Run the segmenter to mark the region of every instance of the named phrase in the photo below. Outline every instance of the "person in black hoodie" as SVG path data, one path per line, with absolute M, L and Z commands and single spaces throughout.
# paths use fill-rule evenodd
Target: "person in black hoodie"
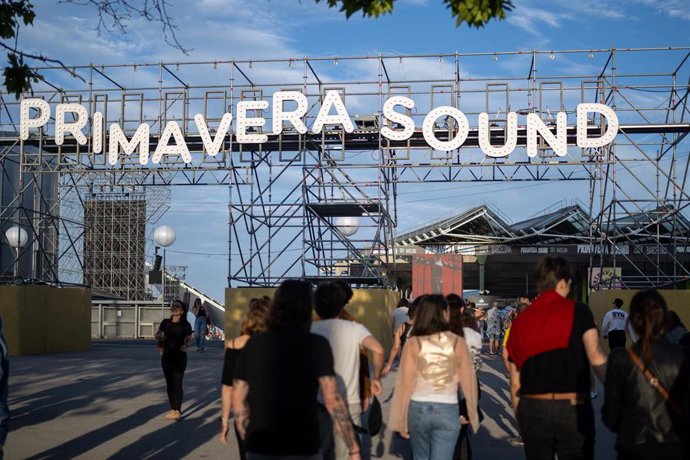
M 690 366 L 690 351 L 686 348 L 663 339 L 668 327 L 668 309 L 664 299 L 657 290 L 639 291 L 631 300 L 629 321 L 640 340 L 628 349 L 622 348 L 612 351 L 609 358 L 605 384 L 605 400 L 602 409 L 602 417 L 604 424 L 617 434 L 616 445 L 619 460 L 638 459 L 690 460 Z

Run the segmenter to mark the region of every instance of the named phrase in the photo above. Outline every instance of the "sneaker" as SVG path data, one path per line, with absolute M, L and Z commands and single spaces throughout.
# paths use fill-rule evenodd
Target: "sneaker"
M 175 410 L 171 410 L 166 413 L 165 418 L 169 420 L 172 420 L 175 416 L 176 411 Z
M 509 440 L 509 443 L 514 446 L 524 446 L 524 442 L 521 437 L 522 436 L 518 436 Z
M 181 419 L 181 413 L 182 412 L 174 410 L 172 415 L 171 420 L 178 421 Z
M 597 398 L 598 396 L 598 392 L 594 391 L 590 392 L 590 396 L 589 394 L 591 400 L 593 400 Z

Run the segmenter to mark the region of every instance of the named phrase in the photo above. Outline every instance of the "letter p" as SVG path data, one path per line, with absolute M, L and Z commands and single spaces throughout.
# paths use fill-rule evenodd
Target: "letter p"
M 27 140 L 29 137 L 29 132 L 30 128 L 39 128 L 43 126 L 48 122 L 50 115 L 50 107 L 48 103 L 42 99 L 34 98 L 30 98 L 21 100 L 20 117 L 20 140 Z M 30 118 L 30 108 L 38 109 L 39 115 L 35 118 Z

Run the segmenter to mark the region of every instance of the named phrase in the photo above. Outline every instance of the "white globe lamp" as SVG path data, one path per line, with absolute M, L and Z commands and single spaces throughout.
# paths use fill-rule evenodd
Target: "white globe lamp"
M 10 246 L 15 249 L 18 249 L 25 246 L 28 241 L 28 234 L 23 228 L 16 226 L 9 228 L 5 233 L 6 237 Z
M 349 237 L 353 235 L 358 231 L 359 227 L 358 217 L 346 216 L 336 217 L 334 220 L 334 225 L 344 236 Z
M 18 226 L 14 226 L 5 231 L 5 236 L 7 239 L 10 246 L 15 250 L 16 258 L 14 265 L 14 278 L 18 280 L 20 273 L 19 269 L 20 267 L 20 249 L 25 246 L 28 242 L 28 235 L 26 231 L 22 228 Z
M 160 246 L 165 248 L 173 244 L 176 239 L 176 235 L 174 230 L 171 227 L 163 225 L 155 229 L 154 234 L 154 241 Z

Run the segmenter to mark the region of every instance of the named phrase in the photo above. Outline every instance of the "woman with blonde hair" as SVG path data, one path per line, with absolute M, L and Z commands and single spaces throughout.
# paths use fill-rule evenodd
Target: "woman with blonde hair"
M 447 460 L 452 458 L 462 423 L 469 423 L 476 433 L 479 425 L 477 410 L 477 379 L 468 347 L 463 338 L 450 331 L 448 305 L 443 295 L 427 295 L 422 298 L 416 311 L 414 327 L 403 351 L 402 359 L 397 378 L 389 425 L 391 430 L 399 432 L 403 438 L 410 438 L 414 460 Z M 458 388 L 460 388 L 467 402 L 468 420 L 459 419 Z
M 265 297 L 252 299 L 249 303 L 249 307 L 240 324 L 240 336 L 226 341 L 226 346 L 223 371 L 222 376 L 222 405 L 221 426 L 219 438 L 220 442 L 224 444 L 227 443 L 227 436 L 229 429 L 233 384 L 233 376 L 235 365 L 240 354 L 250 337 L 257 333 L 266 331 L 269 315 L 269 310 L 271 302 L 270 297 Z M 244 460 L 246 455 L 244 443 L 235 427 L 236 438 L 239 446 L 241 460 Z

